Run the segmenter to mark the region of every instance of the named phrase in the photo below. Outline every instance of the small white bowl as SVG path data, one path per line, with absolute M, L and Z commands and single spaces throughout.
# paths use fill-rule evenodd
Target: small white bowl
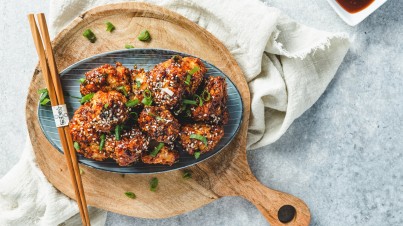
M 350 13 L 343 8 L 339 4 L 336 0 L 327 0 L 328 2 L 336 12 L 347 24 L 351 26 L 355 26 L 356 25 L 362 21 L 387 1 L 388 0 L 376 0 L 372 3 L 366 8 L 356 13 Z

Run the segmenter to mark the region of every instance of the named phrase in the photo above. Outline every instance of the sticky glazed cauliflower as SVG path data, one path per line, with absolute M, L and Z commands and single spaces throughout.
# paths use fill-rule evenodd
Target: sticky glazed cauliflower
M 133 70 L 128 69 L 118 62 L 113 66 L 109 64 L 104 64 L 85 73 L 85 79 L 81 80 L 80 91 L 83 96 L 82 105 L 75 112 L 69 126 L 76 150 L 85 157 L 99 161 L 114 159 L 119 166 L 129 166 L 140 161 L 146 164 L 172 165 L 179 161 L 181 153 L 193 155 L 197 152 L 202 154 L 213 150 L 218 144 L 224 135 L 224 125 L 228 122 L 229 114 L 226 106 L 228 97 L 226 83 L 223 77 L 214 76 L 206 77 L 207 68 L 199 58 L 174 56 L 172 58 L 156 65 L 149 71 L 135 66 Z M 175 112 L 179 109 L 180 113 Z

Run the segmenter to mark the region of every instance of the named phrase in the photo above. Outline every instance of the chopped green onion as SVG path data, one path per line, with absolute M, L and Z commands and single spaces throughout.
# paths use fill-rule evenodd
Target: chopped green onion
M 148 30 L 144 30 L 138 35 L 137 39 L 138 37 L 138 40 L 143 41 L 148 41 L 150 38 L 150 32 L 149 34 Z
M 128 198 L 135 199 L 136 197 L 136 195 L 132 192 L 126 192 L 124 193 Z
M 101 134 L 100 139 L 100 143 L 99 150 L 102 151 L 105 145 L 105 138 L 106 140 L 105 134 Z
M 141 87 L 141 82 L 140 81 L 136 81 L 136 83 L 137 89 Z
M 125 96 L 129 95 L 128 94 L 125 86 L 120 86 L 116 88 L 117 90 L 122 91 Z
M 150 182 L 150 191 L 156 192 L 155 191 L 157 190 L 158 182 L 158 178 L 155 177 L 151 179 Z
M 79 167 L 79 171 L 80 175 L 83 175 L 84 174 L 84 170 L 80 168 Z
M 87 38 L 91 43 L 94 43 L 96 41 L 96 37 L 94 33 L 89 29 L 88 29 L 83 32 L 83 36 Z
M 135 112 L 131 112 L 130 115 L 131 113 L 136 121 L 138 120 L 138 114 Z
M 207 138 L 204 136 L 197 134 L 191 134 L 190 137 L 192 139 L 196 139 L 202 141 L 204 144 L 205 145 L 207 146 Z
M 80 150 L 80 146 L 78 142 L 74 142 L 73 145 L 76 150 Z
M 189 74 L 188 73 L 186 79 L 184 83 L 189 86 L 191 81 L 191 75 Z
M 80 78 L 79 81 L 82 85 L 86 80 L 86 78 Z
M 125 44 L 125 48 L 128 49 L 133 49 L 134 47 L 134 46 L 129 44 Z
M 194 95 L 196 102 L 198 98 L 199 102 L 199 106 L 202 106 L 203 105 L 203 101 L 201 97 L 198 95 L 196 94 Z
M 164 146 L 164 143 L 159 143 L 150 154 L 152 157 L 156 157 L 156 156 L 159 152 Z
M 83 104 L 91 100 L 93 97 L 95 93 L 90 93 L 86 95 L 81 98 L 80 103 Z
M 131 100 L 127 101 L 125 105 L 128 107 L 132 107 L 136 106 L 139 102 L 139 100 L 137 99 L 133 99 L 135 100 Z
M 110 22 L 106 22 L 107 27 L 106 31 L 113 32 L 111 31 L 115 30 L 115 26 Z
M 191 75 L 192 75 L 200 70 L 201 69 L 197 66 L 196 66 L 187 73 Z
M 121 132 L 123 128 L 123 126 L 119 125 L 117 125 L 115 129 L 115 138 L 118 142 L 119 141 L 121 136 Z
M 192 176 L 190 172 L 189 171 L 185 171 L 183 175 L 184 180 L 185 179 L 189 179 L 193 177 Z
M 43 88 L 41 89 L 40 89 L 36 92 L 39 94 L 46 93 L 44 92 L 48 93 L 48 92 L 47 88 Z
M 197 160 L 200 156 L 200 152 L 198 151 L 194 153 L 195 160 L 196 158 Z
M 178 55 L 175 55 L 171 57 L 172 60 L 176 62 L 180 60 L 178 59 L 180 59 L 182 58 Z
M 209 101 L 211 97 L 210 93 L 206 90 L 204 90 L 201 95 L 204 101 Z
M 183 102 L 183 104 L 186 104 L 197 105 L 197 102 L 193 100 L 184 99 Z
M 147 89 L 145 90 L 144 90 L 143 94 L 145 98 L 151 98 L 152 96 L 151 91 Z
M 109 105 L 107 102 L 104 106 L 105 109 L 107 109 Z
M 158 120 L 162 120 L 162 118 L 161 117 L 150 112 L 149 111 L 148 115 L 153 117 L 157 119 Z
M 46 98 L 39 103 L 43 106 L 47 105 L 50 101 L 50 99 L 48 98 Z

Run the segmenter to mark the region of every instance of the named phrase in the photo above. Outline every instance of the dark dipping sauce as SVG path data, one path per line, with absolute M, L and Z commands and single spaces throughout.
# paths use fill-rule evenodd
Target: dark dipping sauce
M 374 2 L 374 0 L 336 0 L 340 6 L 341 6 L 348 12 L 354 14 L 352 13 L 356 13 L 364 9 Z

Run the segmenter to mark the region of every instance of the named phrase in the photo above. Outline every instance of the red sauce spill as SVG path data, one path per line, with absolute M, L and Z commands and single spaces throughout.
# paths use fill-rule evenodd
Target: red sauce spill
M 356 13 L 364 9 L 374 2 L 374 0 L 336 0 L 340 6 L 341 5 L 347 12 L 354 14 L 352 13 Z

